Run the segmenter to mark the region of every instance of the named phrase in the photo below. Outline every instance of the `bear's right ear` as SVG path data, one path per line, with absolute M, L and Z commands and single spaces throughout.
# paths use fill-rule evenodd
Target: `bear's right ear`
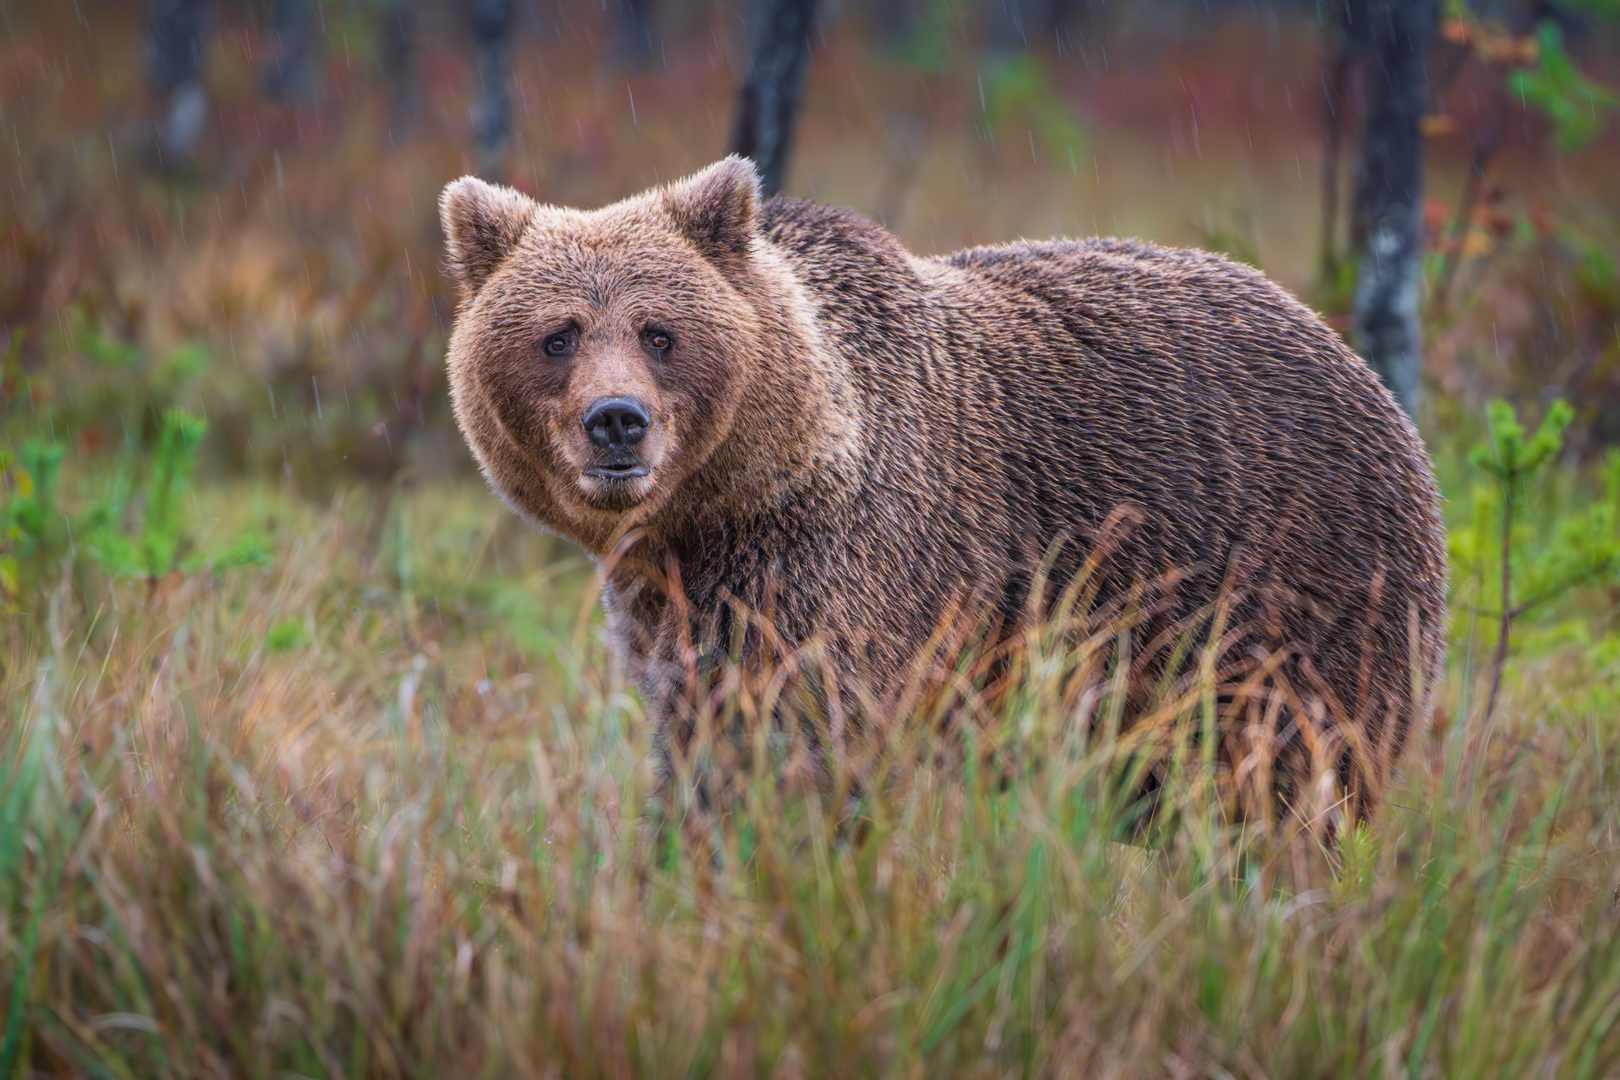
M 536 203 L 511 188 L 493 186 L 473 176 L 465 176 L 446 186 L 440 198 L 441 223 L 445 233 L 451 272 L 461 286 L 464 301 L 471 300 L 488 278 L 513 250 L 536 210 Z
M 664 207 L 680 232 L 696 246 L 703 255 L 723 270 L 739 269 L 747 255 L 758 229 L 758 211 L 760 200 L 760 182 L 753 161 L 735 155 L 730 155 L 691 177 L 670 184 L 663 193 Z

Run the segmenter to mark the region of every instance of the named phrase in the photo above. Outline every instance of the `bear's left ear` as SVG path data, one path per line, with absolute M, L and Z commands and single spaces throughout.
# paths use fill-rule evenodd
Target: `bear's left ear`
M 461 287 L 464 301 L 470 301 L 488 278 L 512 252 L 538 207 L 531 199 L 510 188 L 493 186 L 473 176 L 466 176 L 447 185 L 440 198 L 441 223 L 445 233 L 450 269 Z
M 703 255 L 724 271 L 739 269 L 758 230 L 758 211 L 760 200 L 760 181 L 753 162 L 736 155 L 730 155 L 691 177 L 671 184 L 663 193 L 664 206 L 679 231 L 691 241 Z

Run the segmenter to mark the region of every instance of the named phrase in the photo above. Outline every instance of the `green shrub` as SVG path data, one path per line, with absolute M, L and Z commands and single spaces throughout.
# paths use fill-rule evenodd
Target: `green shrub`
M 1620 583 L 1620 452 L 1611 452 L 1602 468 L 1598 490 L 1577 507 L 1562 506 L 1553 498 L 1558 486 L 1545 482 L 1547 470 L 1558 457 L 1574 410 L 1561 399 L 1553 402 L 1533 434 L 1527 432 L 1510 404 L 1499 400 L 1489 405 L 1487 439 L 1469 458 L 1493 482 L 1475 487 L 1473 520 L 1451 532 L 1451 557 L 1468 588 L 1464 611 L 1496 623 L 1497 637 L 1485 717 L 1488 723 L 1494 711 L 1516 621 L 1547 608 L 1575 590 Z
M 65 447 L 36 440 L 25 442 L 18 462 L 0 461 L 8 480 L 4 502 L 0 504 L 0 587 L 10 602 L 37 596 L 53 579 L 63 560 L 92 566 L 109 577 L 160 577 L 178 570 L 188 574 L 270 563 L 272 552 L 268 540 L 255 533 L 244 534 L 215 555 L 195 550 L 189 532 L 188 506 L 199 445 L 207 431 L 207 421 L 180 408 L 164 412 L 157 445 L 149 461 L 128 452 L 111 471 L 103 495 L 77 518 L 63 510 L 59 482 Z M 146 477 L 138 507 L 132 507 L 133 475 L 144 467 Z
M 280 620 L 272 624 L 265 636 L 265 644 L 268 651 L 272 653 L 291 651 L 306 644 L 308 640 L 303 621 L 295 617 Z

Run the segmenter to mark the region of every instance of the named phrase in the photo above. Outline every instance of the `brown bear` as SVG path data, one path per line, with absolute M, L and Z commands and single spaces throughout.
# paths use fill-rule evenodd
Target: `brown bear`
M 554 207 L 467 176 L 447 186 L 440 201 L 451 269 L 463 293 L 447 356 L 456 418 L 487 479 L 515 511 L 602 559 L 608 622 L 656 723 L 664 724 L 691 668 L 694 635 L 726 636 L 734 605 L 762 606 L 785 642 L 818 638 L 881 701 L 913 673 L 913 660 L 949 611 L 985 609 L 1010 626 L 1028 614 L 1032 582 L 1069 580 L 1110 529 L 1098 603 L 1143 582 L 1173 580 L 1170 616 L 1195 617 L 1227 594 L 1251 671 L 1267 662 L 1325 717 L 1357 725 L 1361 761 L 1393 762 L 1443 666 L 1447 566 L 1436 486 L 1419 435 L 1372 372 L 1314 314 L 1256 271 L 1209 254 L 1125 240 L 1022 242 L 921 259 L 857 214 L 782 196 L 763 203 L 753 164 L 732 156 L 686 179 L 592 212 Z M 1362 810 L 1383 779 L 1358 775 L 1348 750 L 1340 768 Z

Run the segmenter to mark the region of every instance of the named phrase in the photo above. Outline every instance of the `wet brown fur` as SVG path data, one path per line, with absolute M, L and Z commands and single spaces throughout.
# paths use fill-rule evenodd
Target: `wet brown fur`
M 1285 650 L 1279 674 L 1333 716 L 1354 718 L 1373 757 L 1392 763 L 1416 714 L 1413 685 L 1429 686 L 1442 670 L 1446 563 L 1437 493 L 1419 436 L 1372 373 L 1316 316 L 1256 271 L 1205 253 L 1121 240 L 1022 242 L 919 259 L 881 228 L 851 212 L 780 197 L 762 205 L 752 166 L 732 157 L 691 178 L 590 213 L 549 207 L 469 178 L 450 184 L 440 202 L 453 269 L 464 291 L 448 357 L 457 420 L 491 483 L 517 512 L 615 563 L 603 589 L 611 626 L 658 722 L 689 669 L 691 633 L 720 625 L 731 601 L 768 606 L 772 623 L 789 642 L 823 634 L 844 666 L 882 694 L 894 690 L 951 604 L 988 606 L 1008 622 L 1020 619 L 1044 558 L 1058 583 L 1076 572 L 1111 514 L 1123 507 L 1130 519 L 1098 580 L 1107 595 L 1177 575 L 1168 617 L 1189 619 L 1234 588 L 1249 651 Z M 579 419 L 591 401 L 605 394 L 632 394 L 650 407 L 646 480 L 594 487 L 579 474 L 590 452 Z M 540 352 L 544 335 L 570 323 L 579 326 L 578 354 L 560 364 Z M 670 356 L 650 356 L 641 337 L 649 324 L 673 334 Z M 673 574 L 685 603 L 663 593 Z

